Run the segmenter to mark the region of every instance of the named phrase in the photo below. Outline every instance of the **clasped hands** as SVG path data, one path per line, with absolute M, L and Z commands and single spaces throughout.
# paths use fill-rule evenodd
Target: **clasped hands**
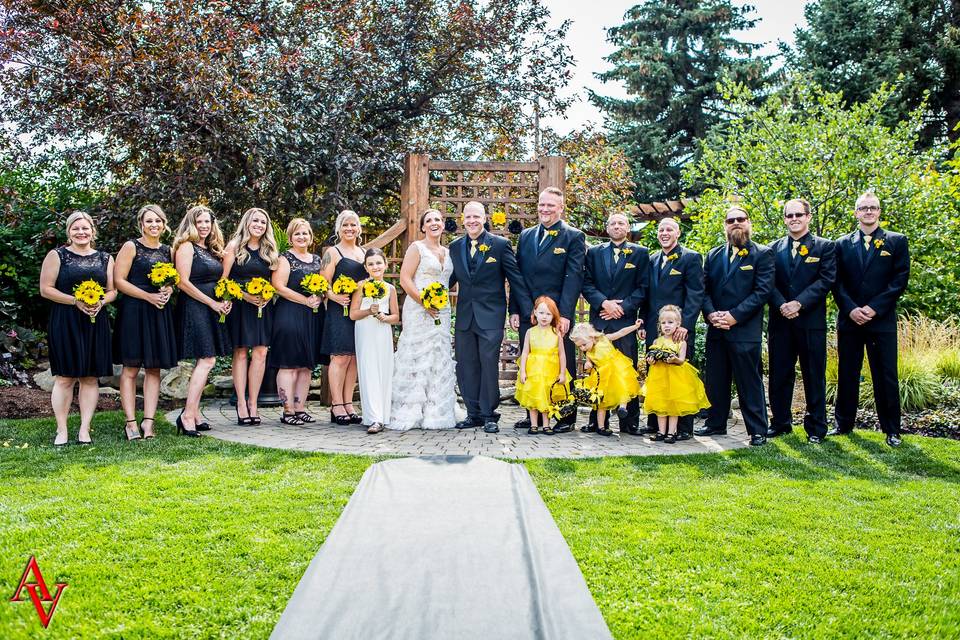
M 864 306 L 855 308 L 850 312 L 849 316 L 857 325 L 864 325 L 876 316 L 876 312 L 870 306 L 866 305 Z
M 738 323 L 737 321 L 729 311 L 716 311 L 707 315 L 707 319 L 713 327 L 723 330 L 728 330 Z
M 780 305 L 779 310 L 783 316 L 788 319 L 793 319 L 799 316 L 799 313 L 801 309 L 801 304 L 795 300 Z
M 163 286 L 155 293 L 147 294 L 149 303 L 161 310 L 165 306 L 172 294 L 172 287 L 168 286 Z

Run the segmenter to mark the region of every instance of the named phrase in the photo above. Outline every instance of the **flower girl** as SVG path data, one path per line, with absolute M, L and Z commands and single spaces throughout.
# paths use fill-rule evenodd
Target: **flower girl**
M 550 413 L 553 403 L 553 387 L 556 382 L 567 388 L 565 355 L 560 334 L 558 330 L 560 315 L 557 305 L 552 299 L 546 296 L 539 296 L 535 302 L 531 322 L 532 326 L 525 334 L 519 365 L 518 380 L 515 396 L 519 404 L 530 411 L 531 426 L 527 433 L 534 434 L 540 433 L 540 417 L 543 421 L 543 433 L 550 435 L 554 433 L 550 420 Z

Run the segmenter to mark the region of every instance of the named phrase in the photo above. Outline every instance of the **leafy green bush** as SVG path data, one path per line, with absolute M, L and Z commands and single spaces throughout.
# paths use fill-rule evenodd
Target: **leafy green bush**
M 936 373 L 943 378 L 956 381 L 960 381 L 960 350 L 954 349 L 951 349 L 941 352 L 936 361 Z

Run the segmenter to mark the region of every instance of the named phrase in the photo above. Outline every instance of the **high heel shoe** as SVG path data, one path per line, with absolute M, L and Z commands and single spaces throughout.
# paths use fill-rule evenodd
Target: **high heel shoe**
M 243 426 L 250 425 L 254 424 L 253 420 L 250 416 L 242 418 L 239 415 L 239 411 L 238 407 L 235 407 L 236 414 L 237 418 L 237 425 Z
M 361 416 L 353 412 L 351 412 L 346 415 L 349 419 L 349 424 L 361 424 L 362 420 Z M 347 403 L 341 406 L 347 407 L 350 403 Z
M 123 430 L 126 437 L 127 441 L 132 441 L 142 439 L 137 426 L 137 422 L 134 418 L 133 420 L 127 420 Z M 126 425 L 133 422 L 135 431 L 135 435 L 131 436 L 131 433 Z
M 143 431 L 143 423 L 148 420 L 152 423 L 154 422 L 154 417 L 144 417 L 141 421 L 140 427 Z M 156 438 L 154 433 L 147 434 L 144 429 L 143 438 L 144 440 Z
M 185 428 L 182 419 L 182 412 L 176 419 L 177 434 L 189 437 L 200 437 L 196 430 L 197 429 L 190 430 Z
M 348 425 L 352 423 L 349 415 L 336 415 L 333 410 L 333 407 L 339 406 L 344 407 L 347 405 L 343 404 L 332 404 L 330 413 L 331 421 L 332 422 L 338 425 L 344 426 Z

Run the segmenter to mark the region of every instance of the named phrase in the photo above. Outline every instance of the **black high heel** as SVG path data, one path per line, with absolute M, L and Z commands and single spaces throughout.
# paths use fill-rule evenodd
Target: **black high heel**
M 236 414 L 237 418 L 237 425 L 243 426 L 255 424 L 250 416 L 242 418 L 239 415 L 239 411 L 238 407 L 235 407 Z
M 183 423 L 182 418 L 182 412 L 176 419 L 177 434 L 189 437 L 200 437 L 196 429 L 192 430 L 186 429 Z
M 349 415 L 336 415 L 333 411 L 333 407 L 340 406 L 347 406 L 344 404 L 333 404 L 330 411 L 331 421 L 332 422 L 338 425 L 344 426 L 352 424 L 351 419 Z
M 362 424 L 362 419 L 360 415 L 352 412 L 346 415 L 349 419 L 349 424 Z M 343 406 L 345 407 L 351 403 L 345 403 Z
M 148 435 L 144 432 L 143 439 L 145 440 L 149 439 L 153 439 L 155 438 L 155 434 L 151 433 L 152 434 Z M 155 418 L 151 417 L 146 417 L 141 420 L 141 428 L 142 430 L 142 425 L 145 421 L 149 420 L 153 423 Z
M 132 438 L 128 429 L 125 425 L 123 430 L 126 437 L 127 441 L 132 441 L 136 440 L 141 439 L 141 436 L 138 429 L 136 434 Z M 137 426 L 137 422 L 134 418 L 133 420 L 127 420 L 124 424 L 134 423 L 136 430 Z

